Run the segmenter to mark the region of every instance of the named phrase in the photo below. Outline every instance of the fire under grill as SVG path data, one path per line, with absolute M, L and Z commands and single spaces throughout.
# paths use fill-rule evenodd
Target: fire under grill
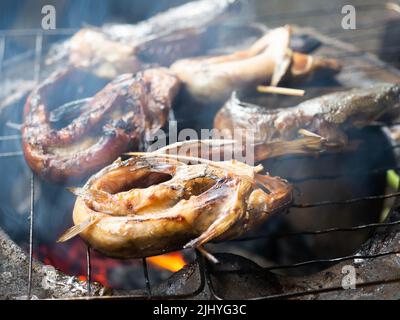
M 21 230 L 28 233 L 21 245 L 27 253 L 23 252 L 14 241 L 20 236 L 7 235 L 7 225 L 0 219 L 5 232 L 0 229 L 0 298 L 138 299 L 329 299 L 336 298 L 343 299 L 400 299 L 400 207 L 398 187 L 386 193 L 386 174 L 389 169 L 399 174 L 399 146 L 391 137 L 388 127 L 376 123 L 362 138 L 371 139 L 370 146 L 360 151 L 358 162 L 368 155 L 374 161 L 367 160 L 365 165 L 354 163 L 348 166 L 346 156 L 323 155 L 318 159 L 305 159 L 297 156 L 282 160 L 279 167 L 272 161 L 265 162 L 264 167 L 281 176 L 296 186 L 307 184 L 302 193 L 308 190 L 307 183 L 312 181 L 311 191 L 321 185 L 323 189 L 341 179 L 351 193 L 345 193 L 338 198 L 333 195 L 330 200 L 317 200 L 299 196 L 286 216 L 298 215 L 302 217 L 309 212 L 312 217 L 316 217 L 312 210 L 350 211 L 354 210 L 363 211 L 386 207 L 386 213 L 373 221 L 362 219 L 357 223 L 346 221 L 343 226 L 338 227 L 333 223 L 324 227 L 303 227 L 299 230 L 284 229 L 280 230 L 262 229 L 259 233 L 223 243 L 209 246 L 220 264 L 213 264 L 198 251 L 188 254 L 186 266 L 171 275 L 168 279 L 154 283 L 147 257 L 135 262 L 136 274 L 144 285 L 141 289 L 109 289 L 93 281 L 93 252 L 88 246 L 85 255 L 85 273 L 68 276 L 37 260 L 35 252 L 41 241 L 37 236 L 38 219 L 41 225 L 44 217 L 51 220 L 51 215 L 38 210 L 37 203 L 52 187 L 43 183 L 31 172 L 18 184 L 19 192 L 25 198 L 20 200 L 21 205 L 28 199 L 26 204 L 28 221 L 23 213 L 16 224 L 25 223 Z M 0 32 L 0 72 L 2 97 L 8 96 L 0 104 L 1 133 L 0 140 L 0 159 L 2 167 L 9 168 L 18 162 L 24 162 L 22 152 L 18 148 L 20 139 L 18 118 L 12 108 L 22 110 L 22 102 L 33 85 L 45 77 L 51 70 L 42 70 L 45 37 L 70 36 L 78 30 L 58 29 L 53 31 L 34 30 L 24 31 L 13 30 Z M 326 83 L 322 80 L 304 85 L 304 89 L 314 96 L 348 87 L 356 87 L 361 84 L 380 80 L 398 82 L 400 78 L 400 72 L 394 67 L 379 60 L 375 55 L 333 38 L 324 36 L 309 28 L 296 27 L 296 33 L 311 37 L 321 43 L 315 54 L 342 59 L 344 67 L 334 83 Z M 292 261 L 288 259 L 267 266 L 259 262 L 258 256 L 251 253 L 240 255 L 253 242 L 273 242 L 290 239 L 286 244 L 292 244 L 299 239 L 314 239 L 334 235 L 345 238 L 360 233 L 364 235 L 355 242 L 360 243 L 353 252 Z M 200 118 L 193 119 L 178 106 L 170 115 L 170 123 L 176 120 L 179 128 L 191 127 L 198 129 L 206 123 L 212 123 L 207 112 L 199 111 Z M 32 38 L 33 50 L 4 61 L 7 38 L 25 37 Z M 309 10 L 302 12 L 279 14 L 273 16 L 272 23 L 281 24 L 326 14 L 327 10 Z M 347 290 L 342 286 L 345 266 L 352 266 L 356 272 L 356 289 Z M 366 34 L 388 20 L 378 20 L 357 27 Z M 359 7 L 367 14 L 373 15 L 382 8 L 373 4 Z M 395 46 L 386 46 L 383 51 L 373 52 L 384 57 L 400 50 Z M 293 98 L 280 97 L 275 100 L 287 106 L 294 102 Z M 338 159 L 344 163 L 347 170 L 331 170 Z M 344 30 L 321 28 L 322 33 L 337 35 Z M 4 190 L 12 177 L 3 176 L 1 185 Z M 366 183 L 377 185 L 364 192 L 359 192 Z M 288 171 L 295 161 L 301 170 Z M 314 170 L 317 161 L 323 162 L 322 168 Z M 303 167 L 301 163 L 311 161 L 310 167 Z M 28 71 L 32 70 L 32 77 L 28 76 Z M 55 222 L 65 224 L 64 219 Z M 0 206 L 0 215 L 5 214 Z M 2 174 L 8 174 L 7 168 Z

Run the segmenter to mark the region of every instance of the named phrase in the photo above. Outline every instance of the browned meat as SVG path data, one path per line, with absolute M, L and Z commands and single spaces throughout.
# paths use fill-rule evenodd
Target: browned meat
M 272 30 L 252 45 L 249 49 L 222 56 L 183 59 L 176 62 L 171 66 L 171 70 L 176 73 L 183 83 L 189 94 L 197 100 L 205 103 L 212 102 L 225 101 L 231 95 L 232 91 L 248 89 L 262 83 L 269 82 L 275 86 L 285 77 L 290 80 L 312 76 L 315 72 L 326 71 L 333 73 L 340 71 L 340 65 L 336 60 L 317 57 L 291 51 L 290 47 L 291 31 L 290 25 Z
M 147 134 L 151 134 L 163 126 L 166 121 L 173 100 L 179 88 L 179 80 L 166 69 L 160 68 L 146 70 L 135 75 L 129 74 L 121 75 L 107 85 L 90 99 L 85 99 L 76 117 L 60 128 L 56 128 L 51 121 L 50 107 L 55 103 L 51 100 L 64 89 L 65 84 L 69 81 L 74 85 L 79 86 L 73 81 L 79 78 L 80 71 L 76 69 L 70 69 L 55 73 L 35 89 L 27 99 L 24 112 L 24 124 L 22 132 L 24 155 L 30 167 L 37 173 L 44 178 L 55 181 L 60 181 L 84 176 L 97 170 L 112 162 L 122 153 L 138 147 Z
M 268 218 L 270 214 L 286 208 L 290 205 L 292 198 L 292 188 L 287 182 L 278 178 L 260 174 L 261 166 L 253 167 L 236 161 L 215 162 L 198 159 L 198 164 L 188 165 L 179 160 L 168 158 L 168 155 L 149 153 L 142 156 L 132 158 L 123 162 L 117 162 L 104 169 L 90 179 L 82 189 L 72 189 L 78 197 L 74 208 L 73 217 L 75 225 L 62 236 L 59 241 L 65 241 L 79 234 L 94 248 L 106 255 L 121 258 L 136 258 L 156 255 L 179 249 L 198 247 L 210 241 L 231 239 L 237 237 L 254 228 Z

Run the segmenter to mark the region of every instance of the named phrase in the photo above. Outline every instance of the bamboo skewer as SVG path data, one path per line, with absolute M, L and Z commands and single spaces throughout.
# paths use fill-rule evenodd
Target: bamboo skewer
M 261 85 L 257 87 L 257 91 L 263 93 L 269 93 L 285 95 L 298 96 L 304 96 L 306 90 L 289 88 L 270 86 L 261 86 Z

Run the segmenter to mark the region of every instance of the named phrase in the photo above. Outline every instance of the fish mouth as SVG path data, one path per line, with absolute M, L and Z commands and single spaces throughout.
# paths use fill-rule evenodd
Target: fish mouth
M 119 186 L 117 185 L 114 193 L 123 192 L 128 191 L 132 189 L 144 189 L 154 185 L 157 185 L 164 182 L 168 181 L 172 179 L 172 175 L 166 173 L 155 171 L 147 171 L 146 174 L 140 177 L 133 179 L 127 183 L 122 184 Z

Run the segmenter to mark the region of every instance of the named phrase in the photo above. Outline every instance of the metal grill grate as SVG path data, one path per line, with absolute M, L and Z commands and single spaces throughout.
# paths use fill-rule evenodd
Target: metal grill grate
M 87 272 L 87 299 L 167 299 L 182 299 L 194 297 L 203 291 L 206 285 L 215 299 L 224 299 L 215 290 L 212 280 L 209 262 L 205 261 L 201 253 L 196 250 L 196 262 L 200 272 L 200 277 L 197 290 L 187 294 L 157 296 L 152 294 L 152 288 L 149 276 L 146 259 L 142 258 L 143 273 L 147 291 L 147 295 L 97 297 L 91 295 L 91 250 L 88 246 L 86 254 Z M 35 38 L 34 59 L 34 82 L 39 82 L 41 70 L 43 36 L 56 35 L 71 35 L 77 30 L 71 29 L 59 29 L 54 31 L 32 30 L 20 30 L 0 31 L 0 78 L 2 74 L 5 49 L 7 37 L 26 36 L 31 36 Z M 339 232 L 352 232 L 360 230 L 384 227 L 392 227 L 400 224 L 400 220 L 397 221 L 359 225 L 348 228 L 331 228 L 319 230 L 311 230 L 299 232 L 241 238 L 230 241 L 250 241 L 262 238 L 275 238 L 292 237 L 306 235 L 317 235 Z M 30 181 L 30 203 L 29 226 L 29 262 L 27 296 L 31 299 L 32 293 L 32 272 L 33 250 L 35 239 L 35 175 L 31 172 Z M 346 261 L 356 259 L 374 259 L 384 256 L 400 254 L 400 251 L 391 251 L 372 255 L 363 256 L 355 255 L 305 261 L 288 265 L 278 265 L 267 268 L 264 270 L 272 270 L 296 268 L 311 264 L 321 264 Z M 268 18 L 275 23 L 299 18 L 308 19 L 312 17 L 325 16 L 337 13 L 337 7 L 332 9 L 312 10 L 301 12 L 276 14 L 260 17 L 264 19 Z M 359 198 L 349 199 L 345 201 L 330 201 L 300 204 L 294 204 L 295 207 L 304 209 L 317 206 L 334 205 L 344 205 L 355 202 L 367 201 L 377 199 L 395 198 L 400 196 L 400 191 L 396 193 Z M 256 297 L 255 300 L 264 299 L 293 298 L 319 293 L 345 290 L 341 287 L 333 287 L 297 292 L 287 292 L 280 294 Z M 388 284 L 400 282 L 400 278 L 393 278 L 359 284 L 358 288 Z M 337 179 L 339 175 L 317 176 L 293 179 L 288 178 L 291 182 L 298 183 L 306 180 Z M 399 171 L 399 167 L 395 166 L 375 169 L 367 172 L 352 172 L 351 175 L 361 175 L 379 173 L 392 169 Z M 22 151 L 11 151 L 0 154 L 0 159 L 22 156 Z M 377 28 L 383 21 L 378 20 L 371 23 L 362 25 L 359 29 L 368 30 Z M 383 10 L 381 5 L 366 5 L 357 7 L 364 11 Z M 19 134 L 0 137 L 0 143 L 4 141 L 21 139 Z M 344 30 L 327 28 L 320 31 L 340 35 Z M 351 54 L 364 56 L 365 52 L 355 52 Z M 371 65 L 371 72 L 375 72 L 377 67 Z M 397 50 L 397 47 L 386 48 L 386 50 Z M 400 145 L 394 145 L 392 149 L 398 148 Z M 339 58 L 340 54 L 331 56 Z M 352 39 L 360 36 L 353 35 Z M 172 113 L 169 120 L 173 119 Z

